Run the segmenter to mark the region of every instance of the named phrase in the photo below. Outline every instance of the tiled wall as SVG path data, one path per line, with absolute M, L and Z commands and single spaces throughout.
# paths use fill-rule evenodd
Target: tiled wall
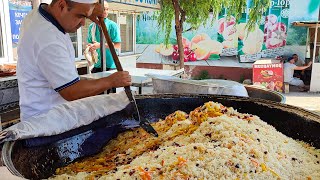
M 11 108 L 17 107 L 19 103 L 19 96 L 17 79 L 13 78 L 9 79 L 7 79 L 3 78 L 5 79 L 0 79 L 0 113 L 5 111 Z

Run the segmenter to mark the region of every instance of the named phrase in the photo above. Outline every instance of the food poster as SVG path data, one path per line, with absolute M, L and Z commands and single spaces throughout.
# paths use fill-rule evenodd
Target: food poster
M 283 64 L 281 63 L 274 63 L 270 64 L 253 64 L 253 84 L 259 86 L 261 86 L 268 89 L 280 92 L 283 92 Z
M 137 53 L 143 54 L 139 57 L 138 61 L 142 59 L 148 60 L 148 62 L 157 61 L 166 64 L 174 63 L 178 63 L 179 57 L 177 42 L 175 34 L 175 26 L 173 21 L 172 24 L 172 28 L 168 47 L 164 45 L 164 32 L 160 30 L 160 27 L 158 26 L 156 13 L 152 12 L 147 12 L 149 13 L 144 13 L 137 16 L 136 35 Z M 218 42 L 218 22 L 216 18 L 213 22 L 212 20 L 213 16 L 211 16 L 206 23 L 206 26 L 201 26 L 200 29 L 187 31 L 183 33 L 183 42 L 185 59 L 183 60 L 186 62 L 190 62 L 212 60 L 219 60 L 223 52 L 224 47 L 222 41 Z M 184 30 L 190 29 L 187 23 L 184 24 Z
M 238 35 L 239 41 L 238 40 L 239 60 L 241 62 L 253 62 L 262 57 L 274 57 L 279 55 L 283 55 L 284 47 L 286 44 L 288 22 L 289 14 L 290 0 L 274 0 L 270 1 L 271 4 L 269 9 L 265 12 L 263 17 L 259 24 L 251 31 L 247 30 L 246 26 L 248 19 L 248 12 L 250 12 L 250 5 L 251 1 L 249 0 L 247 8 L 245 14 L 240 22 L 237 26 Z
M 223 49 L 221 55 L 222 56 L 234 56 L 238 54 L 237 49 L 238 51 L 238 36 L 236 30 L 236 18 L 233 16 L 227 16 L 227 10 L 225 9 L 224 8 L 220 14 L 219 12 L 218 21 L 218 33 L 217 31 L 218 38 L 217 40 L 223 45 Z
M 302 27 L 294 27 L 290 25 L 291 22 L 296 21 L 318 20 L 319 8 L 311 13 L 307 10 L 311 0 L 302 1 L 298 0 L 282 1 L 284 0 L 272 0 L 272 7 L 268 10 L 255 31 L 249 33 L 245 27 L 248 19 L 248 13 L 251 8 L 247 8 L 242 17 L 237 23 L 236 28 L 236 34 L 238 37 L 238 43 L 234 46 L 238 46 L 237 53 L 234 52 L 232 41 L 225 41 L 231 39 L 234 34 L 230 27 L 233 27 L 232 16 L 230 19 L 231 21 L 226 23 L 225 16 L 226 12 L 221 12 L 215 21 L 211 25 L 211 18 L 207 23 L 206 27 L 201 27 L 195 31 L 190 31 L 183 33 L 183 37 L 184 44 L 190 46 L 194 36 L 198 35 L 195 39 L 209 39 L 192 47 L 202 47 L 205 44 L 217 44 L 216 49 L 212 51 L 216 54 L 210 54 L 208 60 L 217 60 L 222 56 L 226 56 L 234 54 L 239 56 L 239 62 L 254 62 L 259 59 L 265 57 L 275 57 L 279 55 L 284 55 L 288 56 L 297 53 L 302 59 L 305 56 L 307 29 Z M 149 12 L 138 15 L 136 23 L 136 52 L 142 54 L 138 60 L 143 60 L 146 62 L 152 62 L 173 63 L 177 56 L 173 46 L 176 42 L 174 24 L 172 23 L 171 39 L 170 42 L 172 48 L 165 48 L 162 44 L 164 41 L 164 34 L 158 26 L 156 13 Z M 205 48 L 199 48 L 197 52 L 198 56 L 196 62 L 202 61 L 207 58 L 210 50 Z M 288 10 L 290 17 L 286 19 Z M 219 56 L 215 55 L 221 51 Z M 264 26 L 267 21 L 267 27 Z M 189 28 L 186 25 L 185 30 Z M 248 0 L 248 5 L 251 0 Z M 284 43 L 287 46 L 283 47 Z

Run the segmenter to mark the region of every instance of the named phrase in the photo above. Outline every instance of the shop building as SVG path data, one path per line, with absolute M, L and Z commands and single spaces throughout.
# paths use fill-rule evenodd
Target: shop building
M 160 6 L 157 0 L 125 0 L 127 1 L 119 0 L 108 0 L 109 4 L 109 14 L 108 18 L 117 23 L 120 29 L 122 42 L 121 43 L 121 48 L 119 51 L 120 61 L 126 61 L 131 63 L 125 63 L 135 67 L 136 59 L 139 55 L 136 51 L 136 17 L 140 12 L 159 10 Z M 17 53 L 17 49 L 19 38 L 20 26 L 25 16 L 34 8 L 38 8 L 40 3 L 50 3 L 52 0 L 0 0 L 0 68 L 4 64 L 11 64 L 14 66 L 18 59 Z M 18 119 L 19 115 L 19 95 L 16 76 L 0 77 L 0 115 L 2 118 L 2 122 L 11 122 L 13 117 Z M 87 64 L 83 55 L 83 52 L 87 44 L 87 38 L 88 28 L 91 22 L 90 20 L 86 20 L 85 26 L 77 30 L 77 33 L 70 33 L 71 40 L 72 40 L 75 52 L 75 64 L 78 69 L 79 74 L 87 74 Z
M 0 1 L 0 6 L 0 63 L 17 62 L 17 57 L 16 48 L 18 43 L 20 26 L 23 19 L 31 9 L 37 7 L 41 3 L 50 3 L 52 0 L 10 0 L 6 1 Z M 136 31 L 135 25 L 136 19 L 136 15 L 142 12 L 148 11 L 159 10 L 160 6 L 157 0 L 145 1 L 147 0 L 125 0 L 127 1 L 119 0 L 108 0 L 109 6 L 109 14 L 108 18 L 117 23 L 120 29 L 122 42 L 121 43 L 121 48 L 119 51 L 120 59 L 135 59 L 136 55 Z M 71 33 L 70 36 L 74 45 L 76 56 L 76 61 L 84 59 L 83 52 L 86 45 L 88 27 L 91 21 L 87 20 L 85 26 L 81 28 L 75 33 Z

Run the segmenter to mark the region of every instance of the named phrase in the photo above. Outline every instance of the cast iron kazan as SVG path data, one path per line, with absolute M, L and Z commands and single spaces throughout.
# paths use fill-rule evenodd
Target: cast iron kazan
M 226 106 L 233 107 L 240 112 L 258 115 L 261 119 L 274 126 L 277 130 L 290 137 L 310 143 L 315 147 L 320 148 L 320 116 L 300 108 L 266 100 L 251 98 L 246 98 L 226 96 L 208 95 L 174 95 L 141 95 L 136 97 L 139 110 L 142 117 L 152 121 L 156 121 L 177 110 L 189 112 L 197 107 L 202 105 L 206 102 L 211 101 L 219 102 Z M 129 119 L 127 108 L 121 111 L 103 118 L 90 125 L 65 133 L 61 136 L 55 137 L 57 141 L 52 143 L 48 140 L 48 144 L 37 147 L 25 147 L 25 141 L 21 141 L 9 142 L 5 144 L 3 158 L 10 171 L 17 175 L 21 175 L 26 178 L 31 179 L 40 179 L 47 178 L 53 175 L 56 168 L 66 165 L 77 159 L 94 154 L 99 152 L 103 146 L 107 143 L 108 139 L 101 138 L 101 132 L 106 132 L 106 125 L 110 131 L 121 121 Z M 46 142 L 45 137 L 40 142 Z

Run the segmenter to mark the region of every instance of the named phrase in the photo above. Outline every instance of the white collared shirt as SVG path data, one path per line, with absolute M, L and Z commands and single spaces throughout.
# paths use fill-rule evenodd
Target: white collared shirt
M 42 9 L 40 4 L 39 9 L 32 10 L 24 19 L 21 29 L 18 51 L 17 73 L 20 98 L 20 102 L 21 120 L 26 120 L 30 117 L 36 115 L 49 111 L 53 107 L 67 101 L 57 92 L 79 81 L 80 79 L 74 63 L 75 57 L 75 52 L 69 35 L 65 33 L 61 26 L 47 13 Z
M 284 82 L 289 82 L 293 79 L 294 71 L 294 70 L 297 66 L 294 64 L 289 63 L 291 62 L 287 62 L 285 63 L 284 64 Z

